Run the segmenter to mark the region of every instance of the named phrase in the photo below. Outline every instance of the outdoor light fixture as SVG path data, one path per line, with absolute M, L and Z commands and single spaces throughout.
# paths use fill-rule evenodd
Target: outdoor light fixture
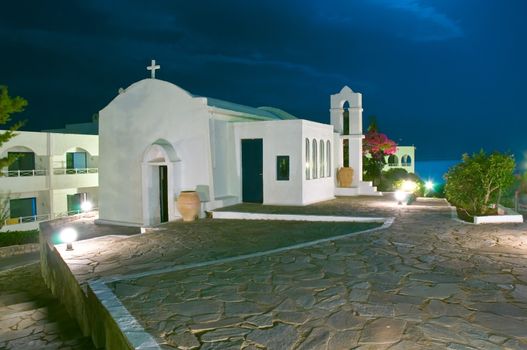
M 83 212 L 87 212 L 91 210 L 93 206 L 91 202 L 89 201 L 85 201 L 81 203 L 80 207 L 82 211 Z
M 397 201 L 399 205 L 402 205 L 403 201 L 405 201 L 408 195 L 408 194 L 404 191 L 399 190 L 395 192 L 394 196 Z
M 425 186 L 426 190 L 433 190 L 434 186 L 434 183 L 430 180 L 429 180 L 425 182 Z
M 404 180 L 401 186 L 401 190 L 405 192 L 412 193 L 417 189 L 417 185 L 414 181 L 408 180 Z
M 61 240 L 67 244 L 67 246 L 66 250 L 69 251 L 73 250 L 72 242 L 76 240 L 77 238 L 77 232 L 74 228 L 68 227 L 66 228 L 65 228 L 60 232 L 60 236 Z
M 93 206 L 91 202 L 87 201 L 85 201 L 81 203 L 80 207 L 83 212 L 87 212 L 91 210 Z

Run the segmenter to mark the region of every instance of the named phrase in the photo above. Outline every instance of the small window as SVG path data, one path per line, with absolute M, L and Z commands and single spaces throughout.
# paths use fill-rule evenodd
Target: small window
M 305 166 L 306 180 L 309 180 L 310 178 L 311 171 L 310 166 L 311 162 L 310 153 L 310 143 L 309 139 L 306 138 L 305 141 Z
M 404 155 L 401 159 L 401 164 L 403 167 L 406 166 L 411 166 L 412 164 L 412 159 L 410 155 Z
M 331 177 L 331 166 L 332 168 L 331 161 L 331 145 L 329 139 L 326 143 L 326 149 L 327 155 L 326 159 L 327 171 L 327 176 L 330 177 Z
M 313 179 L 317 179 L 318 177 L 318 170 L 319 172 L 318 165 L 318 157 L 317 153 L 318 149 L 317 142 L 315 139 L 313 139 L 312 144 L 312 150 L 313 154 L 312 155 L 312 177 Z
M 398 158 L 396 155 L 390 155 L 388 158 L 388 165 L 391 166 L 397 166 L 399 165 Z
M 325 177 L 325 166 L 326 168 L 325 161 L 324 142 L 322 139 L 320 142 L 320 166 L 319 164 L 320 170 L 320 177 L 323 178 Z
M 276 162 L 277 168 L 277 180 L 280 181 L 288 181 L 289 179 L 289 172 L 290 174 L 289 167 L 289 156 L 277 156 L 277 164 Z

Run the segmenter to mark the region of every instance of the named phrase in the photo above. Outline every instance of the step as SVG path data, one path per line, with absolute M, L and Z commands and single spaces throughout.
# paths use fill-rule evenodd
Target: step
M 14 304 L 26 302 L 31 300 L 31 297 L 28 296 L 27 293 L 22 292 L 20 293 L 16 293 L 4 294 L 0 295 L 0 307 L 9 305 Z

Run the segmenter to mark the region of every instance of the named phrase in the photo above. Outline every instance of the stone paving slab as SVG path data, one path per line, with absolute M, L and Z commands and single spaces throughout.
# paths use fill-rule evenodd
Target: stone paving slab
M 194 222 L 175 222 L 166 224 L 149 233 L 133 235 L 128 237 L 118 236 L 122 227 L 116 227 L 109 236 L 102 236 L 74 243 L 74 251 L 66 251 L 64 244 L 57 246 L 63 257 L 81 284 L 91 279 L 119 275 L 123 275 L 173 267 L 180 265 L 214 260 L 273 249 L 329 237 L 333 237 L 378 227 L 382 223 L 321 222 L 246 220 L 220 220 L 205 219 Z M 94 232 L 97 225 L 76 225 L 77 230 L 82 232 L 85 227 Z
M 138 322 L 166 348 L 199 349 L 431 349 L 527 349 L 527 250 L 524 245 L 527 224 L 472 226 L 451 220 L 451 209 L 446 205 L 427 202 L 408 206 L 396 206 L 390 199 L 358 198 L 337 198 L 292 214 L 383 216 L 395 216 L 395 223 L 388 229 L 286 252 L 175 272 L 155 273 L 160 266 L 176 266 L 181 261 L 164 260 L 167 240 L 155 241 L 169 232 L 128 238 L 133 244 L 108 238 L 101 238 L 83 254 L 72 257 L 62 253 L 80 280 L 115 273 L 126 274 L 130 272 L 130 258 L 138 258 L 143 269 L 150 265 L 152 275 L 112 282 L 108 285 Z M 202 253 L 199 244 L 190 246 L 191 258 L 199 259 Z M 101 242 L 115 244 L 108 253 L 101 252 Z M 193 241 L 190 232 L 176 243 L 183 245 Z M 84 274 L 86 266 L 101 266 L 105 269 Z M 198 237 L 206 251 L 211 237 Z M 99 255 L 101 261 L 93 262 Z
M 52 297 L 51 293 L 45 285 L 40 274 L 40 266 L 35 263 L 18 268 L 0 272 L 0 349 L 83 349 L 95 349 L 89 338 L 83 336 L 74 320 L 69 316 L 58 300 Z

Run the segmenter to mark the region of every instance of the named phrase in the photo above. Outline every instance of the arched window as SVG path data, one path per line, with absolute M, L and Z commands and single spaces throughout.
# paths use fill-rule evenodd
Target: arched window
M 306 180 L 309 180 L 311 176 L 310 161 L 311 163 L 310 154 L 310 142 L 308 138 L 306 138 L 305 141 L 305 168 Z
M 343 129 L 343 134 L 345 135 L 349 135 L 350 133 L 350 124 L 349 111 L 350 105 L 348 101 L 345 101 L 343 104 L 342 108 L 343 112 L 342 111 L 343 125 L 342 123 Z
M 312 178 L 314 179 L 318 178 L 318 165 L 317 146 L 317 141 L 314 139 L 313 138 L 312 145 L 312 170 Z
M 410 155 L 404 155 L 401 159 L 401 165 L 404 166 L 411 166 L 412 164 L 412 159 Z
M 399 165 L 398 158 L 396 155 L 390 155 L 388 158 L 388 165 L 391 166 L 397 166 Z
M 325 157 L 324 146 L 324 142 L 322 139 L 320 142 L 320 177 L 323 178 L 325 177 Z
M 331 144 L 329 140 L 326 143 L 326 154 L 327 152 L 326 160 L 327 170 L 326 172 L 328 177 L 331 177 L 331 166 L 332 168 L 331 161 L 332 161 L 331 156 Z

